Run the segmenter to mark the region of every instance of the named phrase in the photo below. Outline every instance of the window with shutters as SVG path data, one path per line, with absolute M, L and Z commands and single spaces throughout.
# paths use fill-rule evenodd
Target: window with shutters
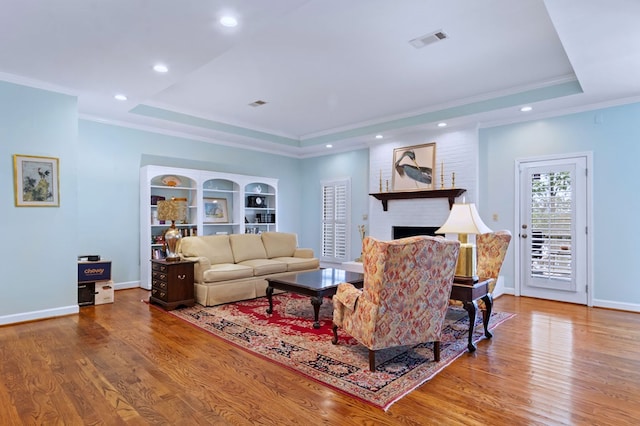
M 332 262 L 343 262 L 348 261 L 349 251 L 349 232 L 350 210 L 349 206 L 350 200 L 350 180 L 346 179 L 341 180 L 325 181 L 321 182 L 322 190 L 322 251 L 321 256 L 323 261 Z
M 571 174 L 567 172 L 554 172 L 533 174 L 531 184 L 532 195 L 531 206 L 531 271 L 534 276 L 559 279 L 570 279 L 572 272 L 571 266 L 573 249 L 572 234 L 573 207 Z

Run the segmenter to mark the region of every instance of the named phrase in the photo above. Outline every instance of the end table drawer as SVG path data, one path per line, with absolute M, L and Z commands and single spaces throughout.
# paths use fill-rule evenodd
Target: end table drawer
M 168 291 L 164 290 L 154 287 L 153 289 L 152 287 L 152 297 L 154 297 L 163 301 L 167 302 L 168 300 Z
M 152 270 L 155 271 L 166 272 L 168 268 L 167 265 L 159 263 L 154 263 L 156 262 L 152 263 Z
M 168 286 L 167 282 L 153 279 L 155 280 L 152 280 L 152 286 L 155 288 L 166 291 Z
M 167 274 L 162 272 L 158 272 L 154 271 L 152 274 L 153 279 L 161 280 L 166 281 L 167 279 Z

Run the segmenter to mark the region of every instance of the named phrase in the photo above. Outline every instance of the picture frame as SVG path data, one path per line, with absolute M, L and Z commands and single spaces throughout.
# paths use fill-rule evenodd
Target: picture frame
M 227 202 L 226 198 L 204 198 L 204 223 L 228 223 Z
M 15 206 L 20 207 L 59 207 L 60 203 L 59 186 L 59 159 L 54 157 L 47 157 L 15 154 L 13 157 Z
M 430 190 L 434 188 L 436 173 L 435 174 L 436 142 L 399 148 L 394 149 L 393 156 L 392 179 L 392 191 L 399 191 Z

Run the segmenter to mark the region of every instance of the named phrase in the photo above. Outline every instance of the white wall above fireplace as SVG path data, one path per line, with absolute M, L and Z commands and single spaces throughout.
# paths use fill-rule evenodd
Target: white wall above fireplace
M 392 185 L 393 151 L 397 148 L 436 142 L 436 152 L 435 189 L 440 189 L 441 179 L 441 166 L 444 161 L 444 188 L 451 188 L 451 174 L 455 172 L 455 187 L 468 190 L 463 195 L 465 201 L 477 203 L 478 185 L 478 135 L 477 128 L 445 132 L 425 132 L 407 135 L 390 142 L 375 145 L 370 148 L 370 166 L 369 193 L 380 192 L 380 175 L 382 175 L 382 190 L 386 191 L 386 181 L 391 191 Z M 369 214 L 368 235 L 387 241 L 392 238 L 391 231 L 393 226 L 441 226 L 448 216 L 449 207 L 447 198 L 396 200 L 388 201 L 388 211 L 383 211 L 381 202 L 370 196 L 369 203 Z M 455 201 L 462 202 L 462 196 Z

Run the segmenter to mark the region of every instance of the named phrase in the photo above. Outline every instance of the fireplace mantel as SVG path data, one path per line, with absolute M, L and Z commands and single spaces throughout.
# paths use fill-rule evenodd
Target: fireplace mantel
M 451 189 L 422 190 L 410 191 L 387 192 L 375 193 L 370 193 L 369 195 L 374 197 L 382 202 L 383 211 L 388 211 L 388 201 L 391 200 L 407 199 L 428 198 L 447 198 L 449 202 L 449 208 L 451 209 L 455 201 L 455 198 L 463 194 L 467 190 L 460 188 L 455 188 Z

